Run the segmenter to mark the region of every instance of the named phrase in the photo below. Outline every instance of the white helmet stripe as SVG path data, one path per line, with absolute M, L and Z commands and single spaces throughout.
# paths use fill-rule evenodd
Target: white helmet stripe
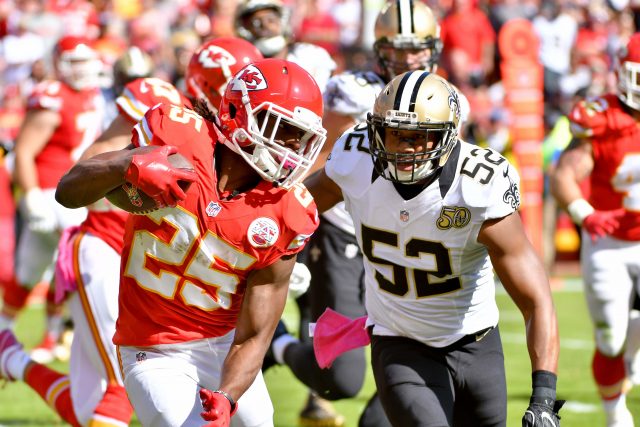
M 411 100 L 413 96 L 413 91 L 419 89 L 415 86 L 417 86 L 418 82 L 422 80 L 421 78 L 424 73 L 425 72 L 415 71 L 410 73 L 404 87 L 402 91 L 402 96 L 400 100 L 399 108 L 397 110 L 406 112 L 413 111 L 413 109 L 410 109 L 411 104 Z
M 398 6 L 399 33 L 406 36 L 410 35 L 414 33 L 413 22 L 413 0 L 398 0 Z

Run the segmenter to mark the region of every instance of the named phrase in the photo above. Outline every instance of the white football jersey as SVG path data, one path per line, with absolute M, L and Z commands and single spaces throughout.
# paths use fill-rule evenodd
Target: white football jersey
M 376 98 L 386 84 L 380 76 L 375 73 L 370 71 L 364 72 L 345 72 L 332 77 L 327 84 L 324 96 L 325 109 L 343 115 L 350 116 L 357 122 L 364 122 L 367 117 L 367 113 L 372 110 Z
M 326 174 L 341 187 L 347 209 L 353 219 L 358 242 L 364 255 L 366 290 L 366 310 L 375 334 L 405 336 L 435 347 L 447 346 L 464 336 L 498 324 L 493 268 L 485 246 L 477 242 L 477 236 L 484 221 L 511 215 L 519 206 L 519 175 L 506 159 L 493 150 L 480 148 L 460 140 L 454 148 L 438 179 L 416 196 L 407 201 L 399 194 L 392 182 L 376 175 L 371 157 L 366 126 L 360 124 L 346 132 L 336 143 L 325 167 Z
M 286 59 L 299 65 L 314 77 L 321 91 L 324 92 L 328 82 L 337 65 L 326 50 L 324 48 L 308 43 L 299 42 L 292 45 Z

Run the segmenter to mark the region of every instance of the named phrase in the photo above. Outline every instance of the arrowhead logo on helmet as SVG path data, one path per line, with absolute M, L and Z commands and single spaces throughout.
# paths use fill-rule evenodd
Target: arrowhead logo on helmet
M 265 77 L 259 69 L 253 65 L 248 65 L 231 83 L 231 91 L 241 91 L 243 86 L 239 83 L 242 81 L 248 91 L 254 91 L 266 89 L 268 86 Z
M 198 59 L 201 64 L 206 68 L 219 68 L 224 65 L 231 66 L 236 64 L 236 58 L 232 55 L 226 50 L 218 46 L 212 45 L 204 49 L 200 53 Z

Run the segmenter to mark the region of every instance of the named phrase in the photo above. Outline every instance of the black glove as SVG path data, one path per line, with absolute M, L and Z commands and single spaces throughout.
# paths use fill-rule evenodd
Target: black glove
M 533 395 L 530 403 L 522 419 L 522 427 L 560 427 L 560 416 L 557 414 L 566 401 L 560 400 L 548 402 L 547 398 L 542 400 L 545 402 L 540 402 L 534 401 Z
M 554 373 L 547 371 L 535 371 L 532 375 L 532 380 L 533 390 L 528 407 L 522 419 L 522 427 L 558 427 L 560 424 L 560 416 L 557 414 L 566 401 L 563 400 L 556 400 L 556 386 L 557 378 Z

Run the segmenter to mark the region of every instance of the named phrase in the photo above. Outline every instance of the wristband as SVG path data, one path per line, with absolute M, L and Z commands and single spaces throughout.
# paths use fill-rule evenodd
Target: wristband
M 579 226 L 582 225 L 583 220 L 588 216 L 592 214 L 595 210 L 592 205 L 590 205 L 588 201 L 583 198 L 575 200 L 568 204 L 567 211 L 571 218 L 574 223 Z
M 542 370 L 537 370 L 532 373 L 532 390 L 531 402 L 544 403 L 552 407 L 556 397 L 556 390 L 557 376 L 553 372 Z
M 229 401 L 230 405 L 230 414 L 232 415 L 236 412 L 237 408 L 237 405 L 234 399 L 226 392 L 222 390 L 214 390 L 213 393 L 217 393 L 222 395 Z

